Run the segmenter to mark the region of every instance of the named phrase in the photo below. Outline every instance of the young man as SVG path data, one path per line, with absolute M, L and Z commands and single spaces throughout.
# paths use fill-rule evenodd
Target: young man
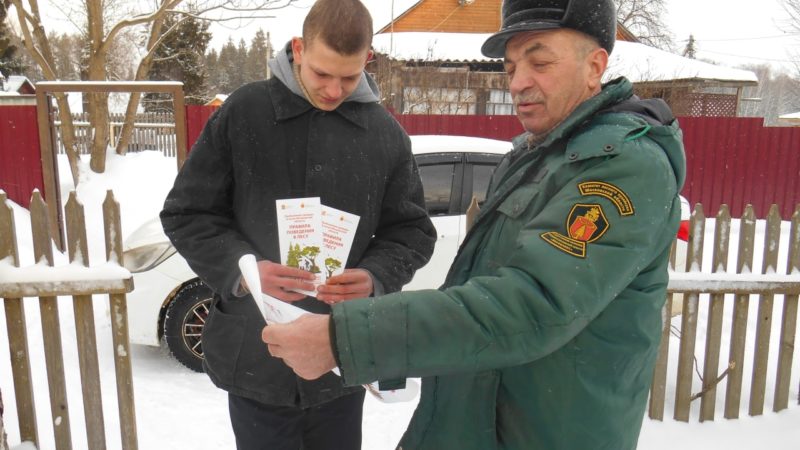
M 379 379 L 424 376 L 420 402 L 400 445 L 403 450 L 461 450 L 512 449 L 516 450 L 635 449 L 659 344 L 668 275 L 668 253 L 680 220 L 679 192 L 684 180 L 685 160 L 679 127 L 663 101 L 642 101 L 632 95 L 632 84 L 623 78 L 600 84 L 615 40 L 615 10 L 612 0 L 504 0 L 502 29 L 486 41 L 481 50 L 489 57 L 503 57 L 517 113 L 527 132 L 515 139 L 515 148 L 496 169 L 484 206 L 457 255 L 442 290 L 398 293 L 376 299 L 351 301 L 334 306 L 332 315 L 306 315 L 291 324 L 265 328 L 262 334 L 271 355 L 281 357 L 300 375 L 311 380 L 338 364 L 347 385 Z
M 406 133 L 378 103 L 377 86 L 364 70 L 371 53 L 372 23 L 367 10 L 358 0 L 318 0 L 305 19 L 302 38 L 296 38 L 269 63 L 275 78 L 246 85 L 234 92 L 210 119 L 175 182 L 160 216 L 167 234 L 198 276 L 218 294 L 203 333 L 204 366 L 213 383 L 228 392 L 230 413 L 238 449 L 360 449 L 363 387 L 344 387 L 341 378 L 331 373 L 313 382 L 301 380 L 278 358 L 265 358 L 260 333 L 265 324 L 255 304 L 241 284 L 237 262 L 242 255 L 252 253 L 258 257 L 263 292 L 312 312 L 329 313 L 331 304 L 350 299 L 398 291 L 431 256 L 436 233 L 425 211 L 421 184 Z M 344 274 L 329 278 L 314 299 L 292 291 L 296 288 L 314 290 L 309 272 L 280 265 L 275 199 L 320 196 L 323 204 L 361 216 Z

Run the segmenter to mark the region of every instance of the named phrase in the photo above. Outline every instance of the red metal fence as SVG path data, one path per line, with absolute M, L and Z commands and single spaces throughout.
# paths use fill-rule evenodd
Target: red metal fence
M 196 141 L 201 133 L 203 128 L 211 115 L 217 108 L 217 107 L 199 105 L 187 105 L 186 108 L 187 132 L 187 151 L 189 151 Z
M 766 217 L 770 204 L 779 204 L 783 219 L 788 219 L 800 201 L 800 127 L 764 127 L 762 118 L 706 117 L 679 117 L 679 122 L 683 130 L 687 161 L 687 179 L 682 193 L 692 204 L 701 203 L 710 211 L 718 211 L 721 204 L 728 204 L 732 216 L 738 217 L 742 215 L 747 204 L 753 204 L 758 218 Z M 476 136 L 507 140 L 523 131 L 515 116 L 435 116 L 409 115 L 396 117 L 409 134 L 446 134 Z
M 0 189 L 5 191 L 9 199 L 22 206 L 28 208 L 32 191 L 37 188 L 47 198 L 45 193 L 35 106 L 1 106 L 0 111 Z
M 687 181 L 682 193 L 692 204 L 701 203 L 710 211 L 717 211 L 722 203 L 729 204 L 732 216 L 741 216 L 746 204 L 753 204 L 758 217 L 765 217 L 770 204 L 779 204 L 783 218 L 788 219 L 800 200 L 800 128 L 762 127 L 762 119 L 716 117 L 680 117 L 679 121 L 683 130 L 687 157 Z M 27 205 L 31 190 L 43 187 L 36 121 L 35 106 L 7 107 L 0 107 L 0 187 L 18 204 Z M 397 119 L 410 134 L 447 134 L 484 137 L 507 140 L 523 131 L 515 116 L 488 116 L 398 115 Z M 192 146 L 215 107 L 187 106 L 187 123 L 188 145 Z
M 762 118 L 686 117 L 679 119 L 684 135 L 684 140 L 687 156 L 687 181 L 682 193 L 692 204 L 702 203 L 708 212 L 717 211 L 722 203 L 729 205 L 731 216 L 739 217 L 743 214 L 746 204 L 753 204 L 757 217 L 762 218 L 767 215 L 769 206 L 774 203 L 780 206 L 782 218 L 788 219 L 800 201 L 800 127 L 763 127 Z

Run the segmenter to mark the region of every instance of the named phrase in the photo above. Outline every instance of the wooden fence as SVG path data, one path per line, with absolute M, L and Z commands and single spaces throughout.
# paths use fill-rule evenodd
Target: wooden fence
M 737 245 L 730 242 L 731 218 L 727 206 L 723 205 L 716 217 L 713 246 L 704 241 L 706 219 L 702 206 L 698 205 L 691 217 L 687 259 L 689 271 L 681 272 L 684 268 L 671 272 L 662 339 L 650 395 L 649 418 L 663 420 L 668 371 L 671 324 L 669 313 L 676 294 L 683 297 L 680 331 L 680 340 L 675 371 L 676 388 L 673 416 L 675 420 L 689 422 L 691 402 L 700 398 L 699 421 L 714 420 L 718 388 L 725 381 L 724 417 L 728 419 L 738 418 L 744 392 L 743 387 L 745 368 L 752 367 L 749 389 L 748 413 L 753 416 L 762 415 L 765 403 L 767 380 L 774 381 L 772 410 L 777 412 L 788 407 L 800 288 L 800 204 L 796 208 L 791 220 L 785 275 L 778 274 L 781 227 L 781 218 L 776 205 L 771 206 L 767 219 L 760 272 L 753 271 L 756 218 L 752 206 L 748 205 L 739 223 L 739 239 Z M 698 311 L 701 306 L 708 308 L 704 348 L 702 355 L 702 385 L 692 395 L 693 367 L 695 363 Z M 746 338 L 748 330 L 748 316 L 755 320 L 756 327 L 751 360 L 746 360 Z M 777 349 L 769 347 L 773 320 L 780 320 L 780 333 Z M 724 308 L 732 302 L 729 333 L 723 336 Z M 737 249 L 735 270 L 728 271 L 729 250 L 734 244 Z M 710 268 L 703 268 L 703 248 L 713 250 Z M 773 306 L 776 296 L 782 297 L 783 307 L 780 316 L 774 317 Z M 768 370 L 768 359 L 777 352 L 777 369 L 773 372 Z M 755 318 L 748 311 L 757 307 Z M 728 355 L 720 355 L 726 346 L 729 350 Z M 720 358 L 724 360 L 720 373 Z
M 57 450 L 72 449 L 72 442 L 60 329 L 57 296 L 64 295 L 72 296 L 87 438 L 87 448 L 91 450 L 105 449 L 106 445 L 92 299 L 93 294 L 107 294 L 110 300 L 113 346 L 122 448 L 126 450 L 134 450 L 138 447 L 136 428 L 126 301 L 126 293 L 134 289 L 130 273 L 120 267 L 123 261 L 119 207 L 110 190 L 103 205 L 106 255 L 110 268 L 90 269 L 83 208 L 72 191 L 66 207 L 69 261 L 74 265 L 83 265 L 85 273 L 76 280 L 53 267 L 53 257 L 47 207 L 38 192 L 34 192 L 30 205 L 34 257 L 36 261 L 46 260 L 48 268 L 20 268 L 14 220 L 4 192 L 0 190 L 0 261 L 8 257 L 12 262 L 11 275 L 0 281 L 0 295 L 3 299 L 20 436 L 22 441 L 31 441 L 40 449 L 24 309 L 26 297 L 38 297 L 55 446 Z
M 175 157 L 177 153 L 176 134 L 173 113 L 147 113 L 137 115 L 130 142 L 127 150 L 131 152 L 150 150 L 161 151 L 167 156 Z M 91 154 L 92 136 L 88 113 L 79 113 L 72 116 L 79 153 L 84 154 Z M 111 146 L 115 146 L 118 142 L 124 119 L 124 114 L 110 114 L 109 121 L 109 141 Z M 55 121 L 53 134 L 58 154 L 66 154 L 61 137 L 61 121 Z

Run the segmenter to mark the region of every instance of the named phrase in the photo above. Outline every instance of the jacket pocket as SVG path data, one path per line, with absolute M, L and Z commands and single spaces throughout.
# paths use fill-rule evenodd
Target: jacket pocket
M 513 219 L 518 219 L 527 209 L 540 192 L 536 184 L 529 184 L 520 187 L 510 193 L 502 203 L 498 206 L 497 210 L 501 213 Z
M 220 308 L 220 301 L 216 300 L 213 304 L 211 313 L 202 333 L 202 344 L 206 369 L 218 382 L 229 386 L 234 384 L 236 365 L 241 349 L 247 319 L 243 316 L 229 314 L 224 312 Z

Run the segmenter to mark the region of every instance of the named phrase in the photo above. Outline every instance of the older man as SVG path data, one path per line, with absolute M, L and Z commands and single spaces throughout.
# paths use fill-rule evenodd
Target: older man
M 441 290 L 410 292 L 346 302 L 334 307 L 331 315 L 306 315 L 292 324 L 265 328 L 262 335 L 271 354 L 284 359 L 301 377 L 316 378 L 338 364 L 346 384 L 401 377 L 424 377 L 421 400 L 400 445 L 404 449 L 615 449 L 636 448 L 659 341 L 666 290 L 668 253 L 680 220 L 679 192 L 684 180 L 685 160 L 679 127 L 663 101 L 643 101 L 633 96 L 631 83 L 623 78 L 600 84 L 615 42 L 615 10 L 611 0 L 505 0 L 502 29 L 487 40 L 481 50 L 489 57 L 503 57 L 517 113 L 526 131 L 495 172 L 484 207 L 456 257 Z

